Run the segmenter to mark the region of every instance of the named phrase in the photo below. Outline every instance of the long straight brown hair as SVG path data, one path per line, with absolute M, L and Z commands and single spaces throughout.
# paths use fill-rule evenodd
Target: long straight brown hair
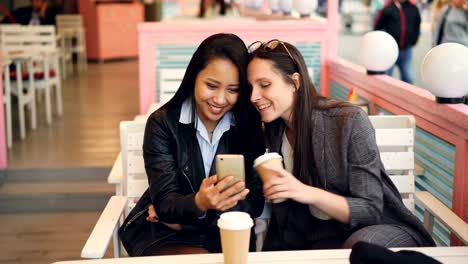
M 294 149 L 293 166 L 293 174 L 304 183 L 313 186 L 326 188 L 326 178 L 320 179 L 314 168 L 316 167 L 312 143 L 311 145 L 314 127 L 313 112 L 318 110 L 322 110 L 349 105 L 348 103 L 339 101 L 327 103 L 322 103 L 331 100 L 318 94 L 308 72 L 304 58 L 296 47 L 286 42 L 282 42 L 287 47 L 287 51 L 282 44 L 273 49 L 265 49 L 261 47 L 250 54 L 250 61 L 257 58 L 271 61 L 274 69 L 281 74 L 284 80 L 288 83 L 295 84 L 291 76 L 295 73 L 300 73 L 299 88 L 294 95 L 293 108 L 291 115 L 294 136 L 293 151 Z M 266 140 L 279 135 L 271 135 L 275 128 L 281 125 L 285 126 L 284 122 L 281 118 L 265 125 Z

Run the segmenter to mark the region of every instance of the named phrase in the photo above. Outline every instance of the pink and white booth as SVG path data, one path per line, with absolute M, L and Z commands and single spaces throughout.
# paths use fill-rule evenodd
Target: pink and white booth
M 173 79 L 174 75 L 167 72 L 177 73 L 180 80 L 191 56 L 200 42 L 209 35 L 221 32 L 230 32 L 238 35 L 248 44 L 258 40 L 265 41 L 276 38 L 295 44 L 304 56 L 313 80 L 321 94 L 345 100 L 350 89 L 354 88 L 361 98 L 369 104 L 369 114 L 414 115 L 417 124 L 415 151 L 415 163 L 424 170 L 416 181 L 416 188 L 429 191 L 466 221 L 468 221 L 468 105 L 460 104 L 449 105 L 436 103 L 433 95 L 423 88 L 407 84 L 386 75 L 368 75 L 363 67 L 337 57 L 338 16 L 337 18 L 338 1 L 328 1 L 328 19 L 318 22 L 311 19 L 271 21 L 215 21 L 142 23 L 138 25 L 140 92 L 140 113 L 145 113 L 151 104 L 167 100 L 167 94 L 176 92 L 164 90 L 169 79 Z M 441 228 L 440 232 L 443 237 L 445 231 Z M 450 244 L 447 237 L 443 243 Z

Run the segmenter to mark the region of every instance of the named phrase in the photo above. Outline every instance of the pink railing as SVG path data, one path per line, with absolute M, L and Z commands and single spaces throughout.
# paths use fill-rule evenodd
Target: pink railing
M 342 59 L 329 59 L 326 63 L 328 81 L 333 81 L 344 87 L 353 87 L 359 95 L 370 101 L 371 109 L 371 113 L 377 113 L 376 106 L 384 108 L 395 114 L 404 115 L 411 115 L 415 116 L 417 126 L 423 129 L 433 135 L 451 144 L 455 147 L 455 159 L 454 163 L 452 209 L 456 213 L 466 221 L 468 220 L 468 105 L 460 104 L 449 105 L 447 104 L 437 104 L 433 95 L 425 89 L 405 83 L 385 75 L 379 76 L 370 76 L 366 74 L 364 68 Z

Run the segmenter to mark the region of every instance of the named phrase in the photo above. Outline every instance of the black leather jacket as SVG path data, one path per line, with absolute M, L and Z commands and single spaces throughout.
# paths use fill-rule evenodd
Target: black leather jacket
M 146 241 L 135 241 L 139 249 L 133 251 L 138 256 L 148 247 L 161 246 L 171 243 L 179 243 L 203 247 L 212 252 L 221 252 L 219 233 L 216 223 L 220 212 L 209 209 L 204 217 L 199 217 L 194 198 L 199 189 L 205 174 L 204 170 L 203 161 L 196 136 L 196 130 L 192 125 L 179 123 L 180 107 L 176 109 L 165 108 L 158 110 L 149 117 L 145 131 L 143 147 L 143 154 L 149 182 L 149 188 L 142 197 L 133 211 L 127 217 L 126 221 L 135 216 L 138 212 L 146 209 L 149 202 L 152 202 L 161 221 L 167 223 L 177 223 L 183 226 L 182 231 L 174 231 L 159 223 L 152 224 L 151 237 L 139 238 Z M 264 201 L 261 183 L 252 166 L 253 161 L 245 159 L 246 175 L 246 184 L 250 192 L 245 201 L 240 201 L 238 205 L 230 210 L 248 211 L 253 219 L 260 215 L 263 209 Z M 224 133 L 219 142 L 217 153 L 240 154 L 239 141 L 236 135 L 236 126 L 231 126 L 230 130 Z M 252 231 L 251 242 L 251 249 L 254 245 L 255 236 Z M 215 174 L 214 161 L 209 174 Z

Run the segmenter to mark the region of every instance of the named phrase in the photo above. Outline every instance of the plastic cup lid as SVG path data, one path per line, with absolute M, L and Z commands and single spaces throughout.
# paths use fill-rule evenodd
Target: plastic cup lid
M 282 161 L 282 156 L 275 152 L 269 152 L 271 153 L 266 153 L 260 156 L 255 159 L 254 164 L 253 166 L 256 167 L 262 163 L 268 160 L 273 159 L 281 159 Z
M 248 213 L 235 211 L 233 212 L 228 212 L 221 214 L 219 218 L 217 223 L 219 228 L 230 230 L 239 230 L 250 229 L 253 225 L 253 221 Z

